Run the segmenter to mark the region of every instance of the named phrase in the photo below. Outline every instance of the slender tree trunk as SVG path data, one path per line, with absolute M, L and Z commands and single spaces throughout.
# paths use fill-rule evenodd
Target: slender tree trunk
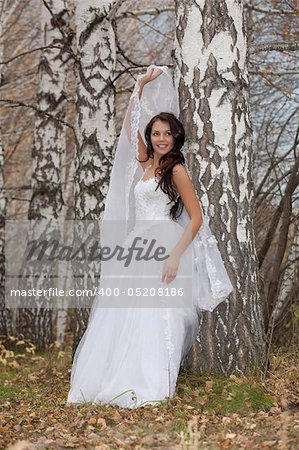
M 5 229 L 6 201 L 4 186 L 4 180 L 3 176 L 4 166 L 4 159 L 2 143 L 2 128 L 0 123 L 0 336 L 7 336 L 7 323 L 6 319 L 5 296 Z M 3 42 L 1 38 L 3 33 L 4 5 L 4 1 L 0 0 L 0 60 L 4 59 L 3 58 Z M 2 64 L 0 75 L 0 82 L 2 82 L 3 74 L 3 66 Z
M 288 245 L 284 254 L 284 258 L 280 265 L 280 273 L 278 276 L 280 283 L 278 294 L 278 298 L 271 316 L 269 322 L 274 324 L 274 326 L 278 325 L 282 330 L 281 324 L 286 325 L 284 318 L 291 315 L 286 312 L 292 309 L 291 303 L 294 297 L 295 301 L 294 304 L 296 304 L 296 299 L 299 304 L 298 290 L 299 292 L 299 267 L 298 263 L 299 251 L 299 225 L 296 221 L 290 224 L 288 230 Z M 292 294 L 297 292 L 297 297 Z
M 6 207 L 6 196 L 4 186 L 3 171 L 4 157 L 2 144 L 1 139 L 1 127 L 0 130 L 0 337 L 6 337 L 12 333 L 11 314 L 11 309 L 6 308 L 5 299 L 5 229 Z M 0 10 L 1 8 L 1 1 L 0 3 Z
M 78 144 L 76 161 L 75 194 L 75 207 L 76 219 L 94 219 L 99 220 L 104 208 L 104 203 L 109 183 L 109 178 L 112 162 L 112 152 L 115 142 L 114 106 L 115 96 L 115 90 L 112 82 L 115 66 L 116 55 L 115 50 L 115 36 L 113 26 L 109 16 L 116 1 L 106 0 L 87 0 L 83 1 L 77 0 L 76 5 L 77 40 L 77 54 L 78 58 L 77 71 L 77 112 Z M 75 310 L 73 323 L 74 339 L 74 348 L 76 347 L 86 327 L 89 313 L 88 309 L 78 306 Z M 81 270 L 82 276 L 86 275 L 86 268 L 83 263 Z
M 65 49 L 65 40 L 67 35 L 68 15 L 66 0 L 48 0 L 46 6 L 42 1 L 41 10 L 41 26 L 42 46 L 50 47 L 42 52 L 39 67 L 39 84 L 37 100 L 38 109 L 51 114 L 58 120 L 53 120 L 46 116 L 40 115 L 36 118 L 32 156 L 33 158 L 32 194 L 29 206 L 28 218 L 33 221 L 30 225 L 30 233 L 35 240 L 39 235 L 51 242 L 53 233 L 57 239 L 57 227 L 48 227 L 49 219 L 58 219 L 63 207 L 63 202 L 61 180 L 61 163 L 62 155 L 66 145 L 65 134 L 65 128 L 61 121 L 65 118 L 66 97 L 65 90 L 67 59 L 68 55 Z M 19 309 L 18 331 L 26 338 L 31 340 L 40 349 L 44 349 L 56 339 L 53 325 L 55 314 L 53 307 L 53 299 L 43 295 L 42 301 L 38 301 L 36 309 L 28 308 Z M 45 262 L 45 267 L 41 267 L 42 261 L 38 268 L 41 275 L 38 288 L 43 289 L 53 288 L 55 279 L 51 275 L 53 267 L 49 267 L 49 261 Z
M 2 143 L 2 127 L 0 122 L 0 336 L 6 337 L 10 334 L 12 334 L 12 315 L 10 309 L 6 308 L 5 299 L 5 230 L 6 208 L 7 201 L 6 200 L 6 195 L 4 183 L 4 151 Z M 3 41 L 1 37 L 5 29 L 6 17 L 6 13 L 4 0 L 0 0 L 0 60 L 3 60 Z M 5 66 L 1 64 L 0 69 L 0 85 L 3 78 L 3 74 Z
M 289 231 L 292 214 L 292 207 L 293 199 L 292 197 L 299 184 L 299 154 L 296 159 L 286 186 L 285 191 L 280 203 L 280 224 L 278 234 L 278 240 L 274 255 L 274 259 L 270 274 L 270 280 L 267 294 L 266 305 L 264 316 L 266 329 L 268 332 L 269 322 L 272 322 L 271 317 L 272 316 L 276 306 L 282 281 L 282 266 L 287 247 L 288 239 L 290 242 Z
M 248 85 L 246 66 L 246 42 L 242 17 L 242 3 L 235 0 L 202 0 L 195 2 L 188 0 L 176 0 L 176 36 L 174 54 L 175 73 L 180 97 L 181 118 L 186 127 L 188 164 L 204 210 L 210 218 L 210 226 L 218 241 L 220 250 L 235 290 L 226 302 L 222 304 L 212 313 L 204 313 L 201 318 L 200 334 L 187 359 L 187 365 L 201 371 L 244 373 L 262 364 L 265 351 L 265 341 L 262 316 L 259 301 L 258 270 L 253 225 L 253 197 L 251 131 L 249 116 Z

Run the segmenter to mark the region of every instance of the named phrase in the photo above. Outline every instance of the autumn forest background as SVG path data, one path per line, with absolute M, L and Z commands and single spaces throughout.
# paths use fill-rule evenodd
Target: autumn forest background
M 298 0 L 202 0 L 195 2 L 188 0 L 0 0 L 0 342 L 0 448 L 28 449 L 43 448 L 128 448 L 235 449 L 299 448 L 299 245 L 298 196 L 299 170 L 298 83 L 299 67 Z M 86 328 L 89 308 L 50 308 L 46 298 L 41 309 L 10 308 L 5 295 L 5 269 L 7 225 L 15 221 L 50 219 L 100 219 L 104 208 L 117 137 L 135 80 L 150 64 L 167 65 L 173 72 L 187 137 L 184 151 L 190 173 L 235 288 L 229 299 L 212 312 L 201 315 L 198 337 L 183 365 L 175 398 L 160 406 L 131 411 L 104 405 L 65 406 L 73 352 Z

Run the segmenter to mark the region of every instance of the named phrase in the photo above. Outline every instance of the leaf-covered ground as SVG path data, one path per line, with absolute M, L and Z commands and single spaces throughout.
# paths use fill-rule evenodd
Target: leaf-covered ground
M 118 449 L 221 449 L 299 449 L 299 352 L 276 350 L 271 356 L 270 374 L 264 379 L 257 377 L 219 377 L 182 372 L 179 377 L 176 396 L 172 399 L 155 406 L 148 406 L 133 410 L 128 410 L 106 405 L 66 405 L 71 363 L 70 352 L 54 348 L 42 355 L 36 355 L 33 348 L 20 343 L 19 347 L 22 351 L 9 353 L 5 348 L 0 346 L 0 448 L 24 450 L 43 449 L 95 449 L 99 450 Z

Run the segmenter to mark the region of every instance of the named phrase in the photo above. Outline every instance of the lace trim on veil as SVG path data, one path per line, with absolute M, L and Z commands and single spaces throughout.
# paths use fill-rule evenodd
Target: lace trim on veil
M 217 240 L 210 230 L 208 218 L 203 213 L 203 223 L 192 243 L 194 254 L 194 261 L 193 266 L 194 274 L 199 273 L 201 264 L 206 267 L 207 275 L 207 279 L 203 282 L 207 285 L 209 294 L 203 299 L 199 288 L 197 292 L 193 292 L 193 297 L 195 305 L 199 310 L 204 310 L 211 311 L 232 292 L 232 285 L 227 273 L 217 244 Z M 145 118 L 149 120 L 157 113 L 157 105 L 154 103 L 153 96 L 158 96 L 159 102 L 164 101 L 163 105 L 166 110 L 173 111 L 178 117 L 178 104 L 177 95 L 175 90 L 169 73 L 167 79 L 171 81 L 164 85 L 164 90 L 160 90 L 163 83 L 157 85 L 158 92 L 154 92 L 143 93 L 143 97 L 140 101 L 138 90 L 138 80 L 136 83 L 130 99 L 130 115 L 129 119 L 130 127 L 130 135 L 129 139 L 131 149 L 128 164 L 128 175 L 126 188 L 126 220 L 130 215 L 130 191 L 134 182 L 134 178 L 138 165 L 138 130 L 143 130 L 145 124 Z M 176 221 L 184 227 L 190 219 L 184 206 L 182 215 Z M 191 178 L 188 167 L 186 166 L 187 172 Z M 153 110 L 150 106 L 151 103 Z
M 140 103 L 138 96 L 138 92 L 136 87 L 133 92 L 130 100 L 132 103 L 132 109 L 130 117 L 131 134 L 130 139 L 131 148 L 134 150 L 131 154 L 131 159 L 128 164 L 128 185 L 126 186 L 127 190 L 126 195 L 126 202 L 127 202 L 126 206 L 127 216 L 129 213 L 129 207 L 130 189 L 132 185 L 134 177 L 137 167 L 137 162 L 136 158 L 138 158 L 138 134 L 140 114 L 141 110 Z M 128 216 L 126 218 L 128 221 Z

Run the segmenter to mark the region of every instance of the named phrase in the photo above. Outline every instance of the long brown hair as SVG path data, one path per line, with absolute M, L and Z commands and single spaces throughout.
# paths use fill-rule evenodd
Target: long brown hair
M 162 112 L 153 117 L 147 125 L 144 133 L 147 146 L 147 158 L 144 163 L 154 156 L 154 151 L 151 140 L 151 135 L 153 124 L 158 120 L 164 121 L 169 123 L 171 132 L 174 139 L 174 144 L 172 150 L 162 156 L 159 161 L 159 166 L 155 171 L 155 176 L 158 175 L 161 177 L 156 188 L 160 187 L 163 192 L 167 194 L 170 200 L 167 204 L 174 203 L 170 210 L 170 215 L 173 220 L 176 220 L 181 214 L 183 210 L 183 203 L 180 196 L 177 193 L 174 187 L 172 175 L 173 167 L 178 163 L 185 164 L 185 159 L 181 151 L 182 148 L 185 141 L 185 131 L 181 122 L 171 113 Z

